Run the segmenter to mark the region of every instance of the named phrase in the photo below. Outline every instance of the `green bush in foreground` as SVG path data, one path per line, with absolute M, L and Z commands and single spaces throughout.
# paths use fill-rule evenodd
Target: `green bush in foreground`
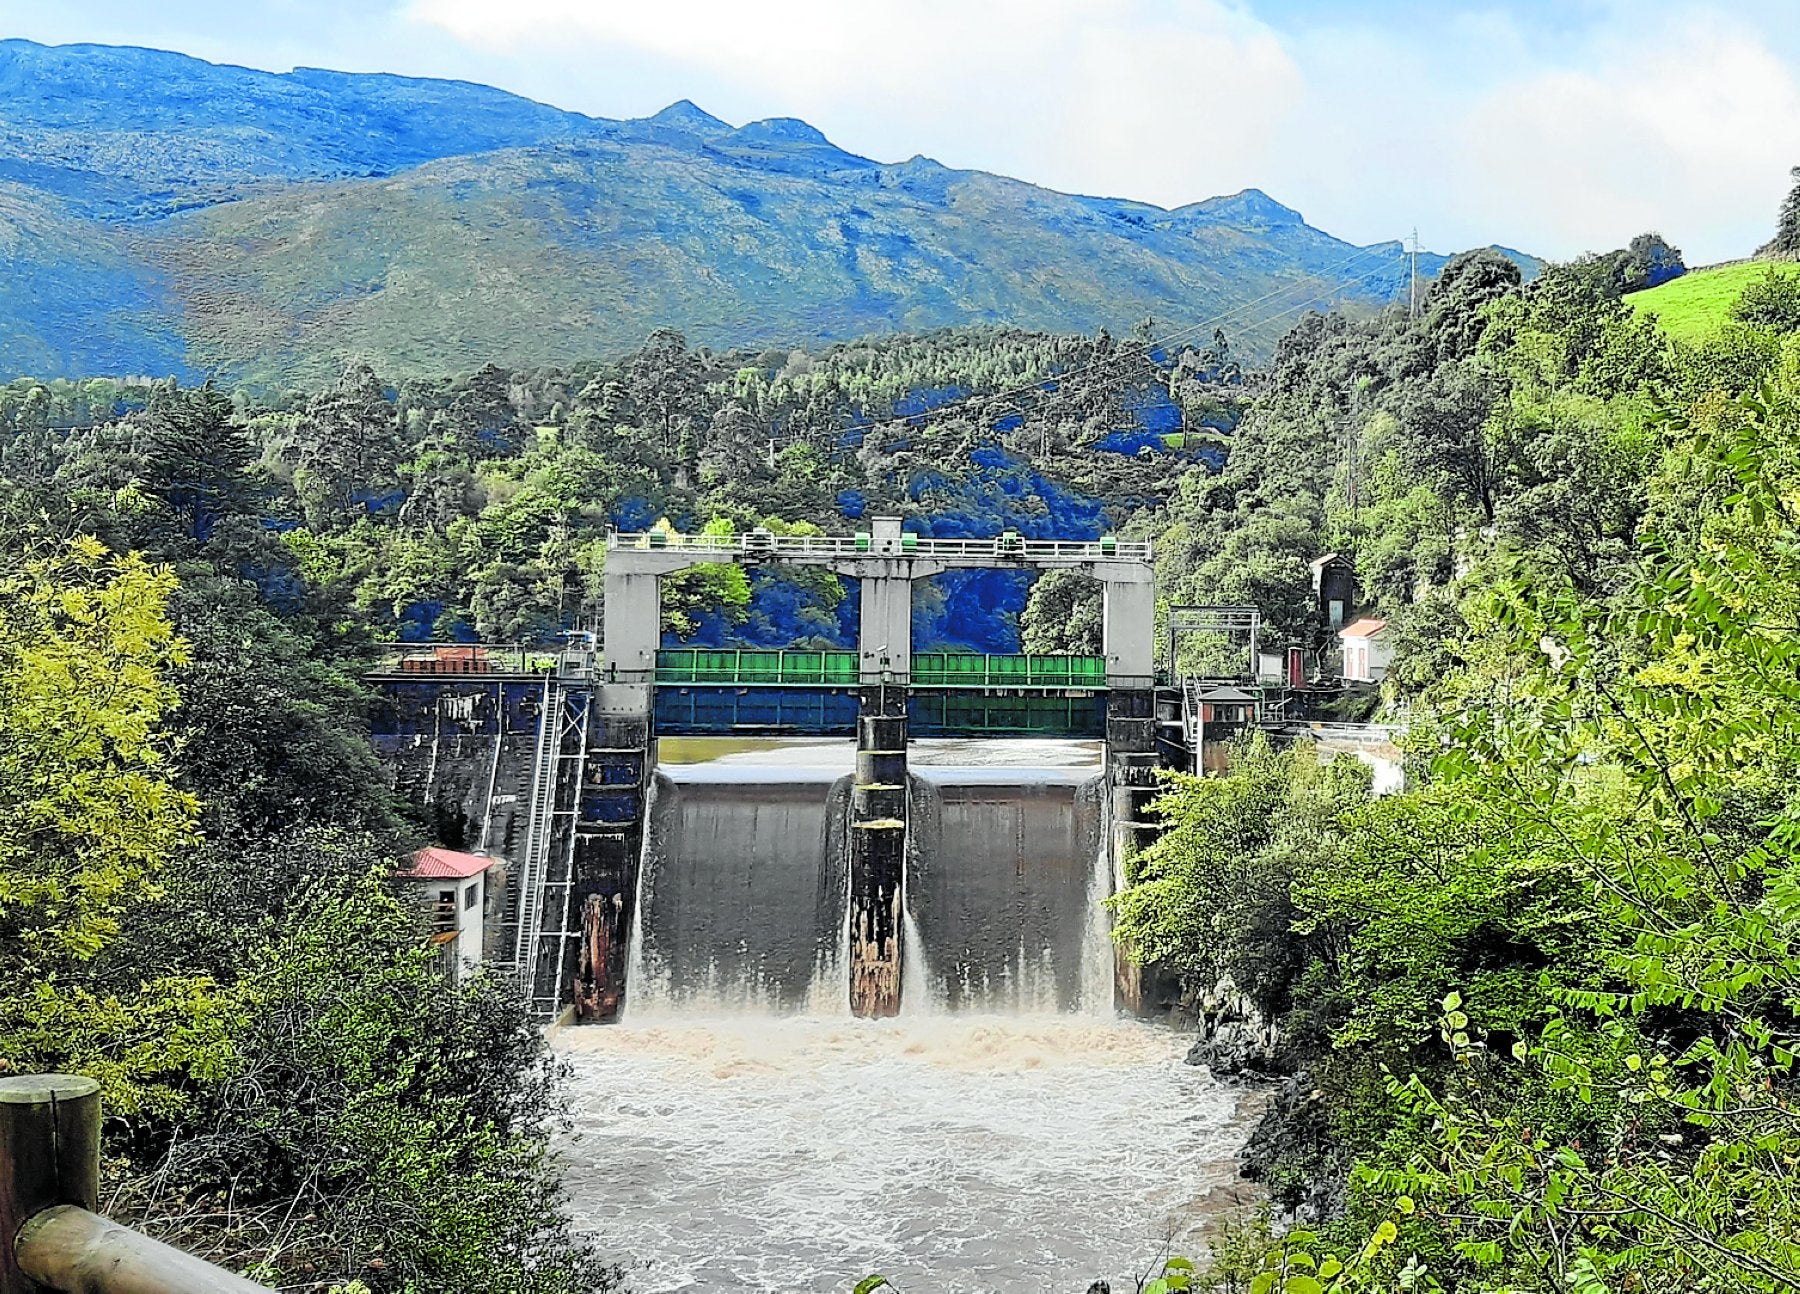
M 1791 371 L 1778 384 L 1667 430 L 1684 449 L 1667 476 L 1708 499 L 1696 524 L 1646 541 L 1647 570 L 1631 589 L 1605 605 L 1537 578 L 1501 582 L 1492 593 L 1492 659 L 1451 681 L 1441 749 L 1422 788 L 1339 817 L 1338 832 L 1294 865 L 1295 926 L 1324 972 L 1296 981 L 1294 1012 L 1321 1016 L 1330 1041 L 1314 1053 L 1338 1138 L 1352 1161 L 1348 1213 L 1325 1229 L 1272 1237 L 1249 1294 L 1414 1290 L 1490 1294 L 1530 1291 L 1789 1291 L 1800 1287 L 1800 1149 L 1795 1057 L 1800 1047 L 1800 606 L 1800 387 Z M 1331 1080 L 1373 1066 L 1383 1078 L 1374 1090 Z

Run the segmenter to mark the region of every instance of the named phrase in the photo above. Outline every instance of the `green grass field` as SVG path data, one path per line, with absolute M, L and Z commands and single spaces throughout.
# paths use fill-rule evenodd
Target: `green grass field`
M 1636 310 L 1654 312 L 1665 332 L 1678 340 L 1699 341 L 1728 321 L 1731 306 L 1749 283 L 1767 273 L 1771 262 L 1752 262 L 1690 273 L 1655 288 L 1628 295 L 1624 300 Z M 1775 265 L 1783 273 L 1800 273 L 1800 263 L 1782 262 Z

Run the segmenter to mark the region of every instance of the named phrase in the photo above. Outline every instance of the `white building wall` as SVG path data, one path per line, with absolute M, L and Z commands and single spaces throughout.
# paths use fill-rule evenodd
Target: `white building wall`
M 458 882 L 457 916 L 458 928 L 457 951 L 459 963 L 459 973 L 472 969 L 480 963 L 482 956 L 483 915 L 485 903 L 485 873 Z
M 1384 678 L 1392 657 L 1392 649 L 1377 637 L 1343 638 L 1343 677 L 1352 681 L 1379 682 Z

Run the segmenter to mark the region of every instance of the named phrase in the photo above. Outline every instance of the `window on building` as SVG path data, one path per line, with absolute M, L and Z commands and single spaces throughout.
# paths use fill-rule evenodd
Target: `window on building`
M 463 908 L 467 910 L 475 907 L 477 902 L 478 884 L 471 884 L 465 888 L 463 898 Z

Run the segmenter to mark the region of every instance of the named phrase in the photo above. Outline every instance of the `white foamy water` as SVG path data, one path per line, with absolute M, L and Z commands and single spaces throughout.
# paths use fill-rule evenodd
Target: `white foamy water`
M 631 1283 L 646 1294 L 681 1290 L 846 1291 L 863 1275 L 880 1271 L 905 1292 L 1082 1291 L 1097 1277 L 1124 1291 L 1164 1253 L 1201 1251 L 1200 1227 L 1238 1197 L 1234 1163 L 1252 1111 L 1200 1069 L 1181 1063 L 1186 1040 L 1155 1025 L 1065 1017 L 938 1016 L 887 1021 L 731 1019 L 567 1030 L 556 1043 L 576 1068 L 566 1174 L 582 1221 L 624 1260 L 641 1264 Z

